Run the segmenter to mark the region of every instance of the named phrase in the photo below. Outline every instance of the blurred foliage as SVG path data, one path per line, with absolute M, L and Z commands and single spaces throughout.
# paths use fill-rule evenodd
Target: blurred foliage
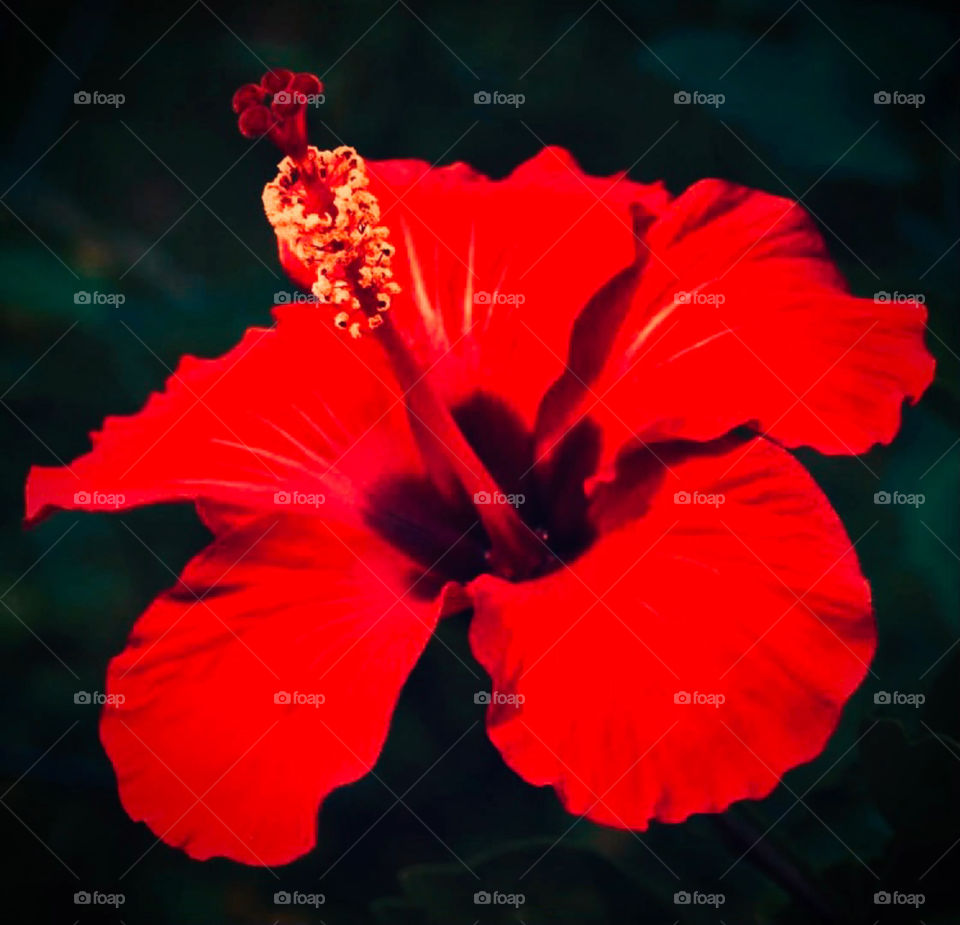
M 956 922 L 960 823 L 957 665 L 958 431 L 957 192 L 957 15 L 945 5 L 680 0 L 677 4 L 524 0 L 506 6 L 290 0 L 164 6 L 39 2 L 0 9 L 7 79 L 0 221 L 0 289 L 5 331 L 0 358 L 3 442 L 2 633 L 6 654 L 1 772 L 4 779 L 4 918 L 49 921 L 297 923 L 627 922 Z M 877 659 L 824 755 L 792 773 L 769 799 L 638 834 L 603 829 L 565 815 L 551 791 L 530 788 L 506 768 L 482 731 L 482 710 L 471 698 L 486 678 L 469 653 L 463 621 L 446 621 L 406 688 L 376 774 L 334 794 L 321 811 L 317 851 L 277 873 L 215 861 L 199 864 L 164 846 L 124 815 L 96 734 L 96 709 L 73 704 L 75 690 L 102 690 L 106 661 L 121 648 L 132 621 L 207 537 L 187 507 L 156 508 L 115 517 L 62 515 L 25 534 L 21 529 L 23 479 L 28 467 L 76 456 L 105 414 L 134 411 L 184 352 L 211 356 L 231 346 L 246 325 L 266 321 L 274 290 L 285 289 L 258 196 L 276 155 L 239 137 L 228 104 L 233 87 L 260 76 L 264 62 L 323 73 L 329 102 L 310 119 L 319 144 L 348 141 L 368 156 L 464 161 L 499 176 L 547 142 L 568 146 L 587 170 L 605 175 L 633 164 L 637 179 L 664 178 L 674 192 L 701 176 L 725 177 L 780 194 L 803 196 L 855 292 L 923 292 L 928 302 L 938 381 L 919 406 L 907 410 L 899 439 L 859 460 L 800 453 L 843 517 L 873 588 L 881 638 Z M 118 916 L 72 906 L 73 891 L 94 888 L 128 895 Z M 525 94 L 523 108 L 472 106 L 479 88 Z M 925 493 L 921 509 L 873 505 L 876 489 Z M 74 106 L 79 89 L 126 94 L 120 109 Z M 325 893 L 320 909 L 276 906 L 279 889 Z M 721 107 L 675 106 L 672 94 L 683 89 L 726 95 Z M 879 90 L 924 93 L 923 107 L 873 105 Z M 922 909 L 873 903 L 882 889 L 926 895 Z M 524 892 L 524 906 L 474 905 L 474 892 Z M 924 693 L 922 708 L 873 703 L 879 690 Z M 719 909 L 674 903 L 675 892 L 723 892 Z M 123 306 L 75 303 L 80 290 L 124 293 Z

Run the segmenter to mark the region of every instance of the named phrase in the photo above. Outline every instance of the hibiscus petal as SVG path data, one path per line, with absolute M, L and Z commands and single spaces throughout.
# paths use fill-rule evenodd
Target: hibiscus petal
M 277 510 L 277 504 L 320 503 L 357 505 L 374 479 L 420 471 L 419 457 L 411 439 L 399 388 L 378 345 L 345 339 L 314 306 L 278 308 L 276 327 L 250 329 L 236 347 L 217 359 L 184 358 L 159 394 L 154 392 L 141 411 L 129 416 L 106 418 L 101 431 L 91 435 L 93 450 L 64 468 L 35 467 L 29 474 L 26 492 L 26 519 L 36 521 L 55 508 L 113 510 L 161 501 L 184 499 L 200 501 L 210 524 L 237 520 L 237 510 Z
M 398 252 L 392 264 L 403 293 L 395 298 L 390 312 L 452 405 L 463 402 L 479 391 L 497 396 L 532 431 L 537 406 L 550 384 L 562 373 L 573 322 L 600 287 L 635 261 L 631 211 L 636 207 L 652 216 L 665 207 L 670 197 L 661 184 L 645 185 L 628 180 L 621 174 L 601 179 L 585 174 L 566 151 L 551 146 L 524 163 L 503 180 L 493 181 L 460 163 L 437 169 L 415 160 L 368 162 L 372 190 L 381 202 L 381 223 L 389 227 Z
M 867 672 L 875 640 L 868 587 L 840 521 L 812 479 L 788 453 L 763 439 L 713 445 L 708 449 L 662 448 L 667 469 L 648 453 L 635 457 L 629 470 L 600 494 L 593 515 L 602 536 L 583 557 L 538 580 L 517 584 L 482 575 L 469 586 L 476 606 L 470 635 L 474 654 L 492 677 L 496 693 L 488 713 L 489 734 L 509 765 L 530 783 L 555 786 L 567 810 L 613 826 L 641 829 L 652 819 L 679 822 L 695 812 L 720 811 L 736 800 L 769 794 L 785 771 L 818 755 L 835 726 L 844 703 Z
M 934 361 L 924 346 L 925 307 L 915 302 L 877 301 L 849 296 L 811 219 L 798 203 L 717 180 L 705 180 L 692 185 L 651 224 L 644 238 L 649 254 L 631 310 L 609 352 L 604 369 L 584 386 L 584 375 L 577 376 L 563 416 L 555 413 L 540 434 L 541 447 L 548 447 L 562 431 L 588 411 L 605 431 L 605 462 L 635 436 L 647 442 L 675 438 L 706 440 L 723 435 L 740 424 L 751 424 L 789 447 L 808 445 L 828 453 L 863 453 L 877 442 L 888 443 L 898 429 L 903 398 L 917 399 L 933 378 Z
M 144 821 L 159 838 L 199 859 L 222 856 L 246 863 L 271 865 L 289 862 L 314 846 L 317 808 L 328 792 L 367 773 L 379 754 L 399 692 L 436 623 L 439 606 L 416 581 L 414 565 L 366 530 L 324 526 L 313 517 L 263 518 L 215 542 L 187 565 L 179 583 L 157 599 L 137 622 L 126 650 L 110 662 L 100 737 L 116 769 L 122 805 L 135 820 Z

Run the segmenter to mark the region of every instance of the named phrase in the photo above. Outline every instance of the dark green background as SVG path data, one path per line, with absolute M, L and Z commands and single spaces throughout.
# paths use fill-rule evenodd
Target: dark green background
M 453 6 L 427 0 L 146 5 L 9 1 L 0 11 L 6 81 L 2 178 L 0 284 L 5 326 L 0 371 L 4 503 L 0 623 L 5 651 L 1 771 L 3 789 L 0 917 L 33 922 L 236 923 L 711 922 L 795 922 L 958 921 L 958 847 L 922 876 L 960 837 L 957 609 L 958 316 L 957 293 L 957 98 L 960 25 L 944 4 L 822 2 L 523 2 Z M 96 731 L 96 709 L 73 703 L 75 690 L 102 690 L 107 659 L 121 648 L 132 621 L 206 538 L 190 507 L 153 508 L 114 516 L 64 514 L 25 534 L 21 529 L 23 479 L 29 465 L 77 456 L 105 414 L 135 411 L 183 352 L 214 355 L 233 345 L 246 325 L 266 321 L 274 292 L 285 288 L 259 198 L 277 155 L 238 136 L 228 105 L 233 88 L 262 74 L 264 62 L 323 74 L 329 101 L 310 117 L 313 141 L 331 147 L 340 137 L 371 158 L 460 159 L 500 176 L 548 142 L 564 145 L 593 173 L 607 174 L 631 165 L 675 123 L 631 173 L 640 180 L 663 178 L 674 192 L 701 176 L 721 176 L 780 194 L 804 196 L 855 292 L 923 292 L 931 311 L 929 346 L 938 358 L 937 381 L 918 407 L 908 410 L 896 443 L 859 460 L 801 454 L 841 514 L 873 585 L 881 637 L 874 672 L 854 698 L 826 754 L 792 773 L 771 798 L 678 826 L 655 825 L 640 837 L 578 822 L 521 883 L 518 878 L 572 823 L 551 791 L 530 788 L 511 773 L 486 739 L 473 693 L 487 683 L 467 648 L 463 622 L 445 622 L 440 633 L 471 669 L 434 641 L 406 687 L 377 774 L 333 794 L 320 814 L 318 849 L 275 875 L 221 861 L 199 863 L 158 844 L 121 881 L 120 876 L 155 840 L 123 814 Z M 519 914 L 471 903 L 480 887 L 527 894 Z M 119 915 L 71 904 L 80 889 L 126 893 Z M 325 893 L 319 915 L 273 905 L 280 889 Z M 673 905 L 673 893 L 684 889 L 726 893 L 720 912 Z M 876 890 L 925 893 L 920 912 L 873 905 Z M 72 104 L 77 89 L 125 93 L 119 110 Z M 679 88 L 727 95 L 720 109 L 673 105 Z M 873 505 L 880 488 L 927 495 L 919 509 Z M 479 89 L 526 94 L 522 108 L 473 106 Z M 77 290 L 123 291 L 123 307 L 74 305 Z M 923 708 L 876 706 L 878 689 L 925 694 Z M 873 105 L 878 90 L 925 93 L 921 108 Z M 720 882 L 719 876 L 774 822 L 771 832 Z M 525 217 L 505 215 L 503 234 L 515 233 Z

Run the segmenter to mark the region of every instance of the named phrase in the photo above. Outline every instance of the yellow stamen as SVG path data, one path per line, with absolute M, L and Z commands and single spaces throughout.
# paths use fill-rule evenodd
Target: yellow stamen
M 362 330 L 375 330 L 383 321 L 381 313 L 389 309 L 392 296 L 400 291 L 390 266 L 395 249 L 388 241 L 389 228 L 379 224 L 380 208 L 376 197 L 367 190 L 369 179 L 363 158 L 351 147 L 340 147 L 332 151 L 321 151 L 311 146 L 300 161 L 287 156 L 280 164 L 278 177 L 265 187 L 263 195 L 264 208 L 282 246 L 313 275 L 312 292 L 320 302 L 336 306 L 335 324 L 355 337 L 361 336 Z

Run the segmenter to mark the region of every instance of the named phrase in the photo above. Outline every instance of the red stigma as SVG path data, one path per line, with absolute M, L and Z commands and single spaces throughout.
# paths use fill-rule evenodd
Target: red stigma
M 323 84 L 315 75 L 307 73 L 294 73 L 286 69 L 276 69 L 266 73 L 258 84 L 244 84 L 233 94 L 232 109 L 238 115 L 238 127 L 243 137 L 256 138 L 267 135 L 282 152 L 298 161 L 307 151 L 307 142 L 305 113 L 307 105 L 323 93 Z

